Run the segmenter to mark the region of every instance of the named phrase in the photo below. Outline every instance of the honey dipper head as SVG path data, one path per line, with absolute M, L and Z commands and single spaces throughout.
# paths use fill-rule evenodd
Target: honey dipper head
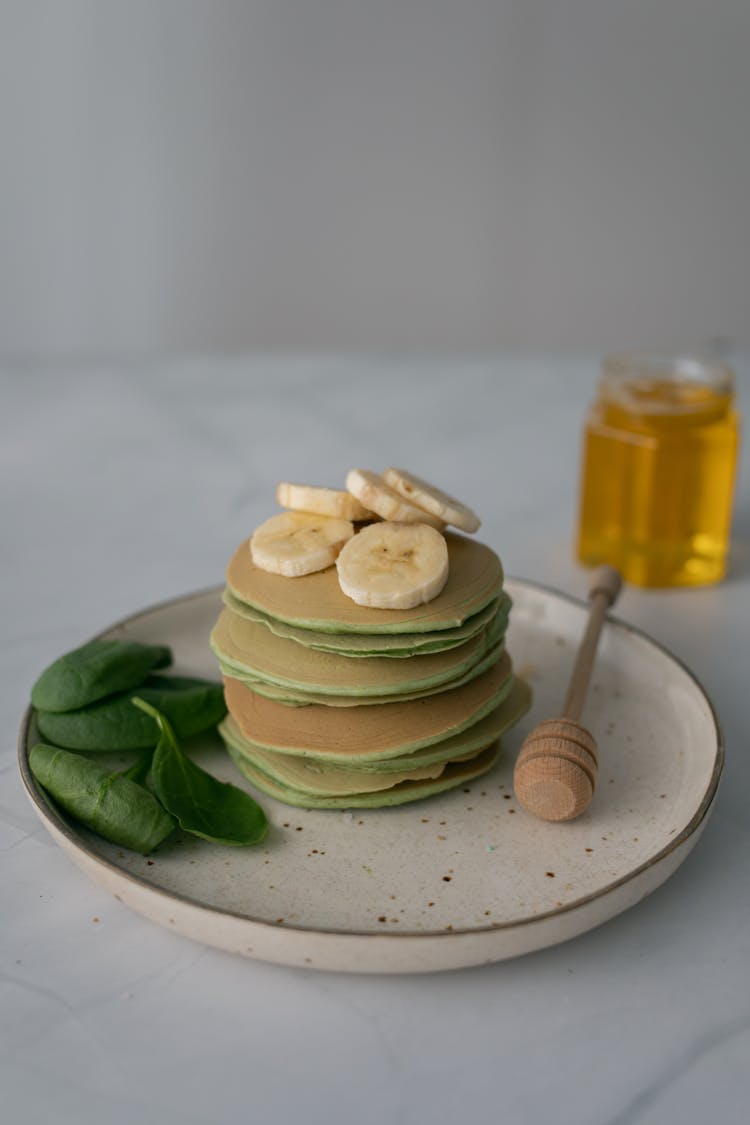
M 528 735 L 521 748 L 514 771 L 514 787 L 518 801 L 529 813 L 548 821 L 565 821 L 580 815 L 589 804 L 595 789 L 598 766 L 598 755 L 595 741 L 589 732 L 575 721 L 568 719 L 551 719 L 541 723 Z

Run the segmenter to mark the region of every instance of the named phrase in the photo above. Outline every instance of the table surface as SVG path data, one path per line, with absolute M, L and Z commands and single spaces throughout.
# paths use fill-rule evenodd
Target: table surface
M 256 356 L 146 363 L 0 368 L 0 436 L 3 574 L 0 778 L 0 1088 L 9 1122 L 212 1124 L 232 1117 L 269 1122 L 539 1122 L 562 1118 L 583 1125 L 746 1121 L 750 1082 L 750 818 L 750 761 L 743 713 L 750 628 L 750 463 L 741 460 L 731 572 L 721 586 L 687 591 L 624 590 L 617 616 L 643 629 L 689 664 L 716 705 L 727 739 L 726 767 L 715 809 L 698 846 L 665 885 L 628 912 L 568 944 L 492 966 L 441 974 L 379 977 L 291 969 L 235 957 L 178 937 L 136 915 L 84 877 L 47 835 L 23 791 L 16 764 L 16 736 L 31 684 L 45 664 L 110 623 L 146 605 L 222 581 L 226 562 L 236 543 L 274 510 L 273 492 L 278 479 L 336 483 L 353 466 L 407 465 L 468 500 L 483 516 L 482 537 L 502 555 L 506 571 L 582 597 L 587 579 L 573 559 L 580 427 L 597 376 L 595 358 L 505 356 L 481 359 Z M 750 356 L 736 357 L 741 409 L 750 418 Z

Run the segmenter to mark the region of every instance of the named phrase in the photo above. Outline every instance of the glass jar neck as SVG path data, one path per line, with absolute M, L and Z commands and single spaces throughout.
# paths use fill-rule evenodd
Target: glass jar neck
M 657 357 L 624 354 L 605 358 L 599 384 L 599 400 L 611 425 L 625 424 L 646 430 L 709 424 L 725 417 L 730 411 L 733 399 L 734 381 L 732 370 L 724 364 L 694 357 Z

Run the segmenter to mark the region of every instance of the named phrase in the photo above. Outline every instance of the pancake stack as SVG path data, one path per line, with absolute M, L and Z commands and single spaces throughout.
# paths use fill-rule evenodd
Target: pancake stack
M 228 714 L 219 729 L 233 761 L 255 787 L 288 804 L 308 808 L 357 808 L 399 805 L 462 785 L 492 768 L 500 753 L 498 738 L 527 711 L 530 691 L 514 674 L 504 641 L 510 607 L 499 558 L 490 548 L 464 535 L 429 530 L 430 535 L 443 535 L 447 552 L 447 577 L 438 594 L 410 608 L 383 608 L 359 604 L 344 592 L 336 565 L 292 577 L 257 566 L 251 540 L 241 543 L 229 563 L 223 608 L 210 639 L 223 674 Z M 377 524 L 376 536 L 387 535 L 389 523 Z

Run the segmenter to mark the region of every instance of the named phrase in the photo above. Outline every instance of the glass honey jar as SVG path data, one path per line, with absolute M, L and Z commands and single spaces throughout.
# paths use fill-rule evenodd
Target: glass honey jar
M 734 375 L 727 365 L 703 359 L 650 357 L 624 354 L 604 360 L 596 399 L 585 422 L 577 552 L 581 562 L 588 565 L 607 563 L 618 568 L 626 581 L 645 587 L 701 585 L 720 581 L 725 574 L 730 538 L 735 472 L 739 442 L 739 421 L 734 402 Z

